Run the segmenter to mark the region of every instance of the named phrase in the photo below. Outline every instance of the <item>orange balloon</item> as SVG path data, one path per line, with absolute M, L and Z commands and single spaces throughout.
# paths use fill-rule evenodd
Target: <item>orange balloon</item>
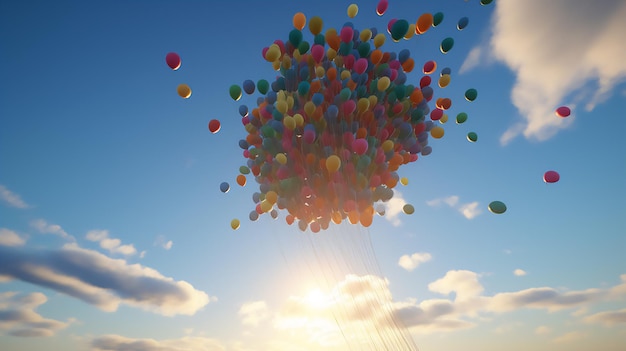
M 429 13 L 423 13 L 418 19 L 416 23 L 416 34 L 422 34 L 426 32 L 433 24 L 433 15 Z
M 301 12 L 297 12 L 293 17 L 293 24 L 296 29 L 301 30 L 305 27 L 306 23 L 306 16 Z
M 246 182 L 246 177 L 243 175 L 241 174 L 237 176 L 236 179 L 237 184 L 239 184 L 241 186 L 245 186 Z

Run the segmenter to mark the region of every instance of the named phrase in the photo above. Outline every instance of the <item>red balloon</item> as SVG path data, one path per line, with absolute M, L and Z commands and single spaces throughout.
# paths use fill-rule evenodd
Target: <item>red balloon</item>
M 543 178 L 544 182 L 549 183 L 554 183 L 559 181 L 560 177 L 559 173 L 555 171 L 551 170 L 546 172 L 545 171 Z
M 219 120 L 215 119 L 213 119 L 209 122 L 208 126 L 209 130 L 213 133 L 217 133 L 221 128 L 221 124 Z
M 567 106 L 562 106 L 558 108 L 557 107 L 556 114 L 557 116 L 562 118 L 567 117 L 570 115 L 571 111 Z
M 181 65 L 181 59 L 179 55 L 173 52 L 171 52 L 166 55 L 166 62 L 169 67 L 174 70 L 178 70 Z

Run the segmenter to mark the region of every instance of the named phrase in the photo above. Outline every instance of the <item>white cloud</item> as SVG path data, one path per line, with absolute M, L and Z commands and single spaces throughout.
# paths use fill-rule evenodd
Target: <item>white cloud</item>
M 480 47 L 476 47 L 471 49 L 469 53 L 459 70 L 460 75 L 461 74 L 470 70 L 478 66 L 484 59 L 486 55 L 484 53 L 484 49 Z
M 535 328 L 535 334 L 540 335 L 544 335 L 549 334 L 552 332 L 551 328 L 550 328 L 546 326 L 537 326 L 539 327 Z
M 504 145 L 521 133 L 528 139 L 546 140 L 573 122 L 574 114 L 567 118 L 557 118 L 553 112 L 561 103 L 573 107 L 580 103 L 589 110 L 612 94 L 612 89 L 626 78 L 626 52 L 620 44 L 626 31 L 626 3 L 621 0 L 607 0 L 600 2 L 573 2 L 566 0 L 553 0 L 549 2 L 537 0 L 526 1 L 502 0 L 497 2 L 491 41 L 492 54 L 516 73 L 516 81 L 512 91 L 512 101 L 524 119 L 513 125 L 500 138 Z M 464 66 L 470 67 L 475 60 L 468 58 Z M 528 23 L 528 18 L 532 18 L 532 27 Z
M 400 192 L 394 189 L 394 196 L 388 201 L 384 203 L 386 208 L 384 217 L 389 221 L 395 226 L 399 226 L 401 223 L 399 216 L 403 212 L 403 208 L 407 203 Z
M 432 259 L 432 255 L 429 253 L 415 253 L 411 255 L 405 255 L 401 256 L 398 262 L 398 265 L 408 271 L 412 271 L 419 266 L 420 263 L 428 262 Z
M 111 253 L 124 255 L 129 256 L 138 253 L 133 244 L 122 245 L 121 240 L 114 238 L 109 238 L 109 234 L 107 230 L 90 230 L 86 235 L 86 239 L 91 241 L 98 242 L 101 248 L 107 250 Z
M 0 228 L 0 246 L 20 246 L 24 245 L 25 241 L 22 237 L 21 237 L 15 232 L 9 229 L 5 228 Z
M 584 321 L 588 323 L 597 323 L 602 324 L 606 326 L 612 326 L 620 324 L 626 325 L 626 309 L 615 311 L 605 311 L 593 314 L 588 316 L 584 318 Z
M 477 273 L 465 270 L 454 270 L 452 271 L 448 271 L 444 277 L 428 285 L 429 290 L 446 295 L 447 295 L 455 291 L 457 300 L 461 300 L 477 296 L 484 290 L 478 279 L 478 275 Z
M 118 335 L 104 335 L 92 339 L 91 346 L 93 351 L 183 351 L 191 350 L 198 351 L 225 351 L 226 349 L 221 342 L 211 338 L 186 336 L 181 338 L 175 339 L 158 340 L 147 338 L 130 338 Z
M 12 192 L 7 188 L 3 185 L 0 185 L 0 199 L 4 202 L 9 206 L 17 208 L 24 209 L 31 207 L 27 203 L 23 201 L 19 195 Z
M 472 219 L 482 213 L 482 211 L 479 207 L 478 208 L 479 204 L 478 202 L 474 202 L 470 203 L 464 204 L 459 207 L 459 212 L 463 214 L 467 219 Z
M 58 331 L 66 328 L 71 323 L 44 318 L 34 310 L 46 302 L 47 298 L 44 294 L 37 292 L 26 294 L 19 294 L 15 292 L 2 292 L 0 295 L 0 330 L 9 335 L 23 337 L 37 337 L 52 336 Z
M 574 332 L 569 332 L 557 337 L 552 340 L 555 343 L 570 343 L 584 339 L 586 337 L 586 333 L 579 331 L 572 331 Z
M 447 205 L 451 208 L 458 210 L 464 217 L 468 219 L 472 219 L 481 214 L 482 211 L 479 207 L 479 202 L 464 203 L 460 203 L 460 199 L 459 196 L 453 195 L 447 197 L 439 198 L 430 200 L 426 202 L 428 206 L 434 207 L 438 207 L 443 205 Z
M 263 321 L 270 317 L 268 307 L 265 301 L 255 301 L 253 302 L 244 303 L 240 308 L 238 312 L 239 315 L 242 319 L 242 324 L 247 325 L 255 326 L 259 325 Z
M 121 303 L 168 316 L 180 314 L 193 315 L 215 298 L 208 296 L 205 292 L 197 290 L 186 281 L 176 281 L 161 274 L 156 270 L 137 264 L 130 264 L 122 259 L 113 259 L 98 252 L 81 248 L 74 244 L 66 244 L 61 250 L 30 250 L 0 247 L 0 276 L 7 276 L 57 291 L 79 299 L 106 311 L 116 311 Z
M 527 275 L 527 272 L 521 269 L 515 269 L 513 272 L 514 275 L 517 276 L 523 276 Z
M 168 240 L 162 235 L 158 235 L 154 243 L 154 245 L 160 246 L 161 247 L 166 250 L 170 250 L 171 249 L 173 245 L 173 241 L 172 240 Z
M 51 224 L 46 221 L 42 219 L 38 219 L 30 222 L 30 225 L 35 229 L 41 233 L 46 234 L 53 234 L 58 236 L 66 240 L 75 241 L 75 238 L 64 230 L 59 225 L 55 224 Z

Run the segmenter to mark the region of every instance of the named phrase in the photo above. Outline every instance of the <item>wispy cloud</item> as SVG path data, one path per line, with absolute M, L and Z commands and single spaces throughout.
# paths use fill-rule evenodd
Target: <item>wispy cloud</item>
M 244 303 L 240 308 L 238 312 L 239 315 L 242 319 L 242 324 L 247 325 L 256 326 L 270 317 L 269 310 L 266 301 L 254 301 L 252 302 Z
M 164 235 L 158 235 L 154 243 L 154 245 L 159 246 L 166 250 L 170 250 L 171 249 L 173 245 L 173 241 L 171 240 L 167 240 Z
M 588 316 L 584 318 L 584 321 L 588 323 L 593 323 L 602 324 L 606 326 L 622 325 L 626 325 L 626 308 L 621 310 L 613 311 L 605 311 L 593 314 Z
M 24 239 L 15 232 L 9 229 L 5 228 L 0 228 L 0 246 L 20 246 L 24 245 L 25 241 L 25 239 Z
M 203 337 L 197 337 L 187 336 L 176 339 L 171 339 L 159 340 L 147 338 L 130 338 L 118 335 L 104 335 L 92 339 L 91 346 L 93 351 L 120 351 L 124 350 L 143 351 L 178 351 L 187 350 L 210 351 L 225 351 L 226 347 L 220 342 L 214 339 Z
M 208 296 L 205 292 L 195 289 L 189 282 L 175 280 L 164 276 L 155 270 L 138 264 L 130 264 L 122 259 L 113 259 L 99 252 L 81 248 L 74 244 L 66 244 L 63 248 L 56 250 L 31 250 L 0 247 L 0 276 L 6 276 L 58 291 L 93 305 L 105 311 L 116 311 L 121 303 L 168 316 L 180 314 L 192 315 L 216 298 Z
M 58 236 L 66 240 L 74 242 L 75 238 L 71 235 L 66 232 L 62 227 L 56 224 L 51 224 L 46 221 L 42 219 L 38 219 L 30 222 L 31 227 L 32 227 L 38 231 L 43 234 L 53 234 Z
M 419 264 L 427 262 L 432 259 L 432 255 L 429 253 L 413 253 L 415 254 L 401 256 L 398 262 L 398 265 L 408 271 L 412 271 L 419 266 Z
M 527 272 L 521 269 L 515 269 L 513 272 L 514 275 L 517 276 L 523 276 L 527 275 Z
M 26 294 L 20 294 L 16 292 L 2 292 L 0 295 L 0 330 L 9 335 L 23 337 L 39 337 L 52 336 L 58 331 L 66 328 L 72 321 L 64 322 L 45 318 L 36 312 L 35 309 L 46 302 L 47 298 L 44 294 L 37 292 Z
M 428 206 L 434 207 L 438 207 L 443 205 L 447 205 L 451 208 L 455 209 L 460 213 L 467 219 L 472 219 L 479 215 L 483 212 L 479 207 L 479 202 L 464 203 L 460 203 L 460 199 L 459 196 L 453 195 L 451 196 L 433 199 L 426 202 Z
M 587 334 L 583 332 L 579 331 L 571 331 L 573 332 L 569 332 L 557 337 L 552 340 L 555 343 L 570 343 L 574 342 L 579 341 L 585 338 Z
M 626 31 L 626 3 L 621 0 L 608 0 L 600 2 L 572 2 L 567 0 L 537 1 L 518 1 L 505 0 L 497 2 L 494 15 L 494 25 L 490 42 L 492 55 L 515 72 L 516 80 L 511 95 L 512 100 L 523 119 L 510 127 L 501 137 L 501 143 L 505 144 L 520 134 L 529 139 L 546 140 L 573 122 L 575 113 L 567 118 L 556 118 L 554 111 L 561 103 L 573 107 L 584 102 L 586 110 L 592 110 L 594 106 L 613 94 L 613 88 L 626 78 L 626 52 L 620 44 Z M 478 60 L 475 56 L 481 56 L 479 48 L 476 54 L 473 50 L 463 66 L 468 69 L 475 65 Z M 528 18 L 533 18 L 532 30 L 528 30 Z
M 108 251 L 113 254 L 120 254 L 128 256 L 138 253 L 133 244 L 128 244 L 122 245 L 120 239 L 110 238 L 107 230 L 91 230 L 85 236 L 87 240 L 99 243 L 100 247 Z
M 30 207 L 26 202 L 21 199 L 20 195 L 16 194 L 11 191 L 4 185 L 0 185 L 0 199 L 6 204 L 11 207 L 23 209 Z

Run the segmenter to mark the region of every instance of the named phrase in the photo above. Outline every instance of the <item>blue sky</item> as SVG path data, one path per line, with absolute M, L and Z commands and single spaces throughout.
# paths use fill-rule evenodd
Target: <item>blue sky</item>
M 563 0 L 526 2 L 498 0 L 484 7 L 477 1 L 391 1 L 385 15 L 375 14 L 376 1 L 361 1 L 356 18 L 349 18 L 346 11 L 351 1 L 281 1 L 181 1 L 87 2 L 6 1 L 0 2 L 0 231 L 0 347 L 9 350 L 63 349 L 68 350 L 363 350 L 387 338 L 409 335 L 420 350 L 480 349 L 485 350 L 624 350 L 626 335 L 626 157 L 626 50 L 622 41 L 626 1 L 605 0 L 586 5 Z M 323 18 L 325 31 L 351 21 L 356 29 L 375 28 L 383 34 L 390 19 L 402 18 L 414 23 L 421 14 L 443 12 L 444 21 L 424 34 L 394 43 L 389 37 L 381 49 L 392 52 L 409 49 L 417 67 L 407 75 L 407 83 L 419 84 L 423 62 L 436 60 L 438 75 L 443 66 L 452 69 L 450 85 L 442 89 L 433 84 L 435 96 L 453 99 L 443 139 L 428 139 L 433 153 L 401 167 L 397 174 L 410 180 L 407 186 L 398 185 L 384 216 L 377 216 L 369 228 L 343 223 L 315 235 L 286 224 L 283 210 L 275 221 L 268 214 L 253 222 L 248 219 L 258 187 L 250 175 L 244 188 L 234 183 L 240 166 L 247 164 L 237 143 L 246 136 L 238 111 L 240 105 L 255 106 L 259 92 L 233 102 L 227 89 L 248 79 L 273 81 L 278 74 L 260 53 L 277 39 L 287 41 L 296 12 Z M 183 65 L 175 72 L 165 65 L 166 53 L 180 53 Z M 507 203 L 507 212 L 498 216 L 486 209 L 494 199 Z M 550 169 L 561 174 L 560 182 L 546 185 L 541 176 Z M 184 82 L 194 91 L 189 99 L 179 98 L 175 88 Z M 455 38 L 453 50 L 443 55 L 438 46 L 445 37 Z M 223 128 L 215 135 L 206 130 L 210 119 L 219 119 Z M 573 110 L 568 118 L 555 117 L 554 110 L 564 104 Z M 462 97 L 468 87 L 478 90 L 478 99 L 470 103 Z M 455 125 L 454 116 L 466 111 L 469 121 Z M 399 210 L 408 202 L 416 211 L 408 216 Z M 234 232 L 229 226 L 232 218 L 241 219 L 241 227 Z M 455 25 L 462 16 L 470 23 L 460 32 Z M 471 130 L 479 134 L 476 144 L 465 140 Z M 224 180 L 232 186 L 227 194 L 218 189 Z M 312 34 L 305 28 L 304 39 L 312 42 Z

